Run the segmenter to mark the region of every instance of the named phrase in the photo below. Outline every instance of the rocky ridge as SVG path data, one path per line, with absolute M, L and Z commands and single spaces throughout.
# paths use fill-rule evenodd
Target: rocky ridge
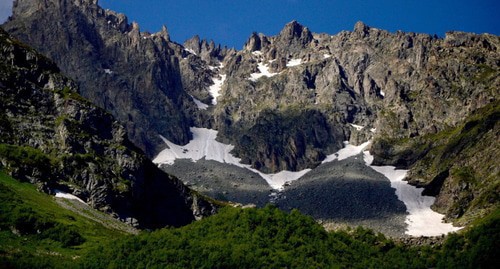
M 101 8 L 95 0 L 52 0 L 48 1 L 18 0 L 14 3 L 13 16 L 4 26 L 7 31 L 55 61 L 65 74 L 70 74 L 80 86 L 80 94 L 94 103 L 110 112 L 125 125 L 129 138 L 152 158 L 163 146 L 160 135 L 180 144 L 186 144 L 192 136 L 188 128 L 196 122 L 202 122 L 208 117 L 203 117 L 196 108 L 193 97 L 208 103 L 211 98 L 208 92 L 199 90 L 207 88 L 212 82 L 211 78 L 214 74 L 200 58 L 196 57 L 182 46 L 171 41 L 166 26 L 158 33 L 141 32 L 138 24 L 134 22 L 130 23 L 125 15 Z M 228 49 L 219 47 L 211 54 L 223 55 Z
M 37 184 L 41 190 L 49 193 L 59 190 L 75 194 L 91 206 L 142 228 L 152 228 L 184 225 L 192 221 L 214 213 L 217 206 L 206 198 L 192 191 L 177 179 L 163 172 L 144 156 L 142 152 L 128 140 L 125 129 L 110 114 L 78 95 L 76 84 L 59 73 L 59 68 L 50 60 L 16 40 L 0 29 L 0 162 L 2 169 L 17 179 Z

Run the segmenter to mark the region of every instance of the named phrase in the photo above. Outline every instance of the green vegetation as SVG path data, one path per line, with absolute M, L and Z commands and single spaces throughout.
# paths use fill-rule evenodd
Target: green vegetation
M 91 104 L 90 101 L 89 101 L 80 95 L 79 95 L 75 89 L 68 87 L 64 87 L 63 89 L 59 89 L 53 90 L 57 93 L 61 94 L 63 98 L 67 100 L 69 99 L 79 101 L 80 103 L 87 104 Z
M 479 71 L 477 75 L 474 79 L 476 81 L 480 83 L 486 83 L 490 81 L 496 77 L 498 77 L 499 71 L 488 65 L 484 64 L 477 65 Z
M 327 232 L 311 218 L 294 211 L 286 213 L 272 206 L 259 209 L 223 208 L 219 214 L 180 228 L 167 228 L 134 236 L 107 229 L 100 224 L 60 207 L 52 197 L 36 191 L 33 185 L 19 182 L 0 172 L 0 268 L 7 268 L 296 268 L 490 268 L 499 262 L 500 218 L 500 208 L 485 219 L 475 222 L 471 229 L 460 234 L 450 235 L 442 246 L 406 246 L 364 228 Z
M 0 268 L 53 268 L 74 267 L 75 262 L 74 258 L 81 256 L 97 245 L 119 237 L 122 233 L 108 229 L 97 223 L 68 210 L 61 208 L 51 196 L 38 192 L 32 184 L 17 181 L 0 172 Z
M 344 267 L 363 268 L 389 267 L 424 268 L 431 264 L 431 248 L 411 249 L 399 246 L 382 235 L 363 228 L 347 231 L 328 233 L 311 218 L 294 211 L 289 214 L 270 206 L 261 209 L 247 209 L 225 208 L 217 215 L 178 229 L 166 229 L 125 238 L 99 247 L 93 252 L 82 258 L 83 267 L 88 268 L 240 268 L 338 268 Z
M 7 164 L 7 169 L 11 166 L 22 169 L 28 169 L 32 170 L 36 169 L 40 172 L 44 174 L 50 173 L 52 166 L 56 163 L 55 159 L 39 150 L 28 146 L 21 146 L 6 144 L 0 144 L 0 159 L 4 159 Z
M 498 212 L 484 221 L 477 223 L 473 229 L 462 234 L 451 235 L 443 246 L 429 246 L 411 247 L 398 244 L 382 235 L 363 228 L 345 231 L 327 232 L 312 219 L 293 210 L 289 215 L 271 206 L 261 209 L 247 209 L 225 208 L 217 215 L 178 229 L 166 229 L 120 239 L 107 245 L 100 246 L 81 260 L 83 268 L 432 268 L 491 268 L 498 260 L 499 250 L 496 246 L 500 235 L 500 217 Z
M 496 268 L 500 263 L 500 250 L 499 246 L 500 238 L 500 209 L 497 208 L 492 214 L 481 220 L 475 222 L 472 229 L 463 234 L 453 234 L 448 237 L 439 254 L 439 260 L 437 264 L 439 268 Z

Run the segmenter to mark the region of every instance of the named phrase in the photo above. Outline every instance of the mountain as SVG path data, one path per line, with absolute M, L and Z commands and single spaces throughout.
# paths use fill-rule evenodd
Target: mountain
M 166 28 L 158 33 L 141 32 L 137 23 L 129 23 L 125 16 L 99 7 L 96 0 L 16 0 L 12 17 L 3 26 L 8 32 L 51 58 L 80 85 L 80 93 L 94 103 L 109 111 L 124 124 L 132 141 L 153 158 L 165 146 L 160 136 L 178 145 L 186 145 L 192 137 L 189 127 L 202 127 L 218 130 L 218 141 L 234 145 L 233 154 L 259 172 L 274 173 L 285 170 L 295 171 L 318 167 L 326 157 L 342 148 L 345 140 L 357 145 L 370 140 L 375 165 L 391 165 L 409 170 L 407 181 L 425 188 L 425 194 L 437 196 L 434 208 L 451 219 L 466 225 L 478 215 L 485 215 L 498 205 L 498 167 L 494 162 L 499 156 L 498 143 L 498 90 L 500 86 L 500 38 L 494 35 L 450 32 L 443 38 L 424 34 L 398 32 L 394 33 L 370 27 L 359 21 L 352 31 L 344 31 L 334 35 L 316 33 L 295 21 L 289 22 L 277 36 L 252 33 L 241 51 L 224 48 L 195 36 L 182 45 L 171 41 Z
M 8 35 L 4 30 L 0 29 L 0 167 L 16 179 L 36 184 L 40 190 L 51 194 L 60 191 L 75 194 L 89 205 L 129 223 L 144 228 L 153 228 L 184 225 L 215 212 L 217 206 L 202 196 L 192 191 L 176 178 L 161 171 L 136 147 L 128 140 L 125 129 L 107 112 L 89 102 L 77 93 L 77 85 L 71 80 L 62 75 L 56 64 L 44 56 Z
M 184 59 L 190 54 L 181 46 L 170 41 L 166 26 L 161 32 L 154 34 L 141 32 L 137 23 L 128 23 L 126 16 L 100 8 L 94 0 L 75 1 L 59 0 L 42 1 L 30 0 L 23 0 L 15 2 L 11 23 L 3 27 L 22 41 L 30 45 L 56 62 L 65 74 L 71 74 L 80 87 L 80 94 L 111 113 L 124 124 L 131 141 L 145 151 L 150 158 L 160 151 L 159 145 L 164 145 L 158 135 L 162 135 L 178 143 L 187 143 L 191 137 L 189 128 L 199 116 L 190 94 L 201 100 L 210 100 L 208 93 L 195 90 L 209 85 L 212 72 L 206 68 L 198 68 L 203 62 L 197 58 L 191 61 Z M 217 53 L 222 54 L 227 50 L 219 49 Z

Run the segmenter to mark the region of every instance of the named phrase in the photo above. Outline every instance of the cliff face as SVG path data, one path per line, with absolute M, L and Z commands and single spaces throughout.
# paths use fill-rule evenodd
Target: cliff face
M 75 83 L 61 75 L 58 68 L 53 62 L 16 40 L 0 29 L 0 161 L 2 168 L 16 178 L 37 184 L 42 191 L 51 192 L 57 189 L 73 193 L 94 207 L 145 228 L 162 227 L 166 225 L 179 226 L 213 213 L 215 206 L 186 187 L 177 179 L 162 172 L 137 148 L 128 140 L 125 129 L 109 113 L 95 106 L 76 93 L 77 87 Z
M 435 133 L 462 122 L 471 112 L 497 99 L 500 82 L 498 74 L 499 55 L 498 50 L 500 44 L 498 36 L 460 33 L 449 33 L 442 39 L 423 34 L 403 33 L 399 32 L 394 34 L 358 23 L 353 32 L 342 32 L 333 36 L 322 34 L 311 34 L 308 29 L 295 22 L 290 22 L 278 36 L 270 37 L 254 34 L 249 39 L 244 49 L 228 60 L 225 69 L 228 77 L 219 101 L 222 105 L 215 108 L 216 126 L 226 138 L 237 145 L 237 153 L 257 165 L 264 162 L 269 170 L 296 169 L 314 166 L 315 156 L 321 156 L 341 146 L 340 142 L 346 139 L 357 144 L 374 137 L 376 146 L 379 138 L 400 139 Z M 269 149 L 257 140 L 248 147 L 257 148 L 252 152 L 245 151 L 241 145 L 246 145 L 255 125 L 260 125 L 268 110 L 299 122 L 291 116 L 315 111 L 320 118 L 310 116 L 314 129 L 328 134 L 329 141 L 320 142 L 317 137 L 308 135 L 301 150 L 288 155 L 286 147 L 301 143 L 300 137 L 292 138 L 271 134 L 284 138 L 283 143 L 265 144 L 275 148 Z M 289 163 L 276 164 L 274 152 L 281 154 L 279 159 L 301 160 L 294 165 Z M 288 127 L 275 121 L 269 124 L 285 131 Z M 267 76 L 255 79 L 251 73 L 264 75 L 267 71 Z M 412 163 L 396 163 L 407 167 Z
M 13 19 L 4 26 L 7 31 L 55 61 L 65 74 L 69 74 L 78 83 L 81 95 L 110 112 L 125 125 L 128 134 L 132 141 L 146 152 L 149 157 L 153 157 L 161 148 L 160 134 L 179 144 L 186 144 L 191 137 L 189 128 L 198 117 L 198 112 L 190 94 L 202 100 L 209 99 L 209 95 L 195 90 L 209 85 L 211 73 L 209 69 L 190 65 L 189 53 L 180 46 L 170 41 L 166 26 L 161 32 L 153 34 L 141 32 L 137 23 L 129 23 L 125 16 L 99 7 L 97 1 L 77 0 L 51 0 L 47 1 L 27 0 L 17 0 L 14 4 Z
M 190 140 L 189 126 L 210 127 L 219 131 L 219 140 L 235 145 L 234 153 L 257 169 L 267 172 L 315 167 L 325 156 L 341 148 L 345 140 L 357 144 L 371 139 L 376 164 L 389 164 L 411 169 L 409 181 L 426 187 L 429 194 L 438 195 L 437 209 L 453 218 L 460 218 L 476 200 L 479 192 L 498 183 L 498 173 L 486 167 L 457 162 L 462 157 L 480 164 L 486 158 L 498 159 L 498 149 L 483 154 L 452 152 L 454 143 L 444 147 L 453 136 L 448 133 L 466 126 L 474 113 L 497 102 L 500 85 L 500 37 L 492 35 L 450 32 L 443 38 L 422 34 L 397 32 L 393 33 L 370 27 L 360 22 L 356 24 L 353 31 L 344 31 L 335 35 L 317 34 L 295 21 L 288 23 L 276 37 L 253 33 L 241 51 L 229 50 L 195 37 L 180 45 L 170 41 L 166 28 L 155 34 L 140 32 L 138 24 L 129 24 L 125 16 L 99 7 L 96 1 L 70 0 L 16 0 L 12 17 L 4 26 L 10 33 L 54 59 L 64 72 L 76 80 L 84 97 L 108 110 L 126 125 L 126 130 L 132 140 L 151 157 L 162 147 L 159 134 L 180 145 Z M 457 187 L 455 170 L 462 165 L 472 167 L 474 178 L 488 178 L 487 183 L 473 184 L 471 195 Z M 446 159 L 438 169 L 420 159 L 436 157 L 432 150 L 437 144 L 443 147 L 442 158 Z M 498 142 L 497 116 L 493 116 L 487 137 L 492 144 Z M 466 148 L 474 148 L 469 142 Z

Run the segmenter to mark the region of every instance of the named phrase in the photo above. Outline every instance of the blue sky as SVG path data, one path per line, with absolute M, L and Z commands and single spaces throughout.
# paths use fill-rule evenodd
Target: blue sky
M 252 32 L 261 32 L 267 35 L 276 35 L 286 23 L 295 19 L 315 32 L 323 32 L 335 34 L 342 30 L 352 30 L 356 21 L 362 21 L 370 26 L 391 31 L 401 30 L 407 32 L 429 33 L 443 36 L 446 31 L 455 30 L 471 32 L 500 34 L 500 0 L 479 0 L 475 1 L 457 0 L 378 1 L 370 0 L 332 1 L 308 0 L 207 0 L 202 1 L 188 0 L 100 0 L 99 5 L 126 14 L 130 21 L 136 21 L 141 25 L 141 30 L 155 32 L 164 24 L 168 27 L 171 37 L 175 41 L 181 43 L 196 34 L 204 38 L 232 47 L 240 49 Z M 0 0 L 0 21 L 4 21 L 8 10 L 12 4 L 12 0 Z

